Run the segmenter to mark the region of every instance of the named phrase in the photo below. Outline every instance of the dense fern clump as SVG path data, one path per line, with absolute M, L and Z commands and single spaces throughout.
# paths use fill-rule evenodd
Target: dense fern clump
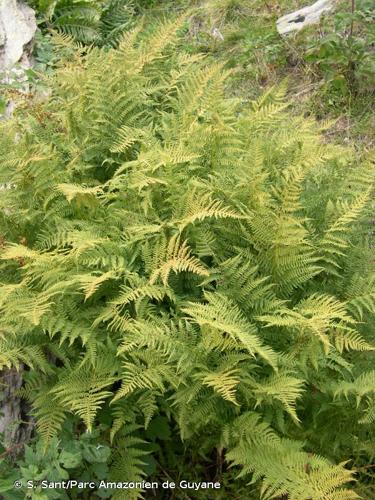
M 221 463 L 214 475 L 231 466 L 238 477 L 255 483 L 260 498 L 333 499 L 357 498 L 355 479 L 366 481 L 366 467 L 374 457 L 375 385 L 374 338 L 375 282 L 367 239 L 373 168 L 369 160 L 352 161 L 352 151 L 327 143 L 321 133 L 329 126 L 289 115 L 281 89 L 269 92 L 259 100 L 245 105 L 222 94 L 227 73 L 219 66 L 206 65 L 203 58 L 174 51 L 180 21 L 162 24 L 145 41 L 137 29 L 122 37 L 118 49 L 77 51 L 48 82 L 54 90 L 48 102 L 34 102 L 1 127 L 0 180 L 9 187 L 1 191 L 1 367 L 26 365 L 25 382 L 20 394 L 30 402 L 39 438 L 46 448 L 60 436 L 65 422 L 74 414 L 74 435 L 98 433 L 98 442 L 111 448 L 108 479 L 125 481 L 145 479 L 152 463 L 168 464 L 168 455 L 157 444 L 147 445 L 147 430 L 159 418 L 184 448 L 188 476 L 188 456 Z M 126 498 L 118 491 L 112 498 Z

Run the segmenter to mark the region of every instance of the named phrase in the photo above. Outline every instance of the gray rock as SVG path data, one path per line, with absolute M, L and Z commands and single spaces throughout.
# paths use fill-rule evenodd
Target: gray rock
M 211 31 L 211 36 L 216 39 L 220 41 L 224 41 L 224 37 L 218 28 L 214 27 Z
M 29 419 L 22 413 L 29 414 L 30 409 L 17 393 L 22 386 L 23 382 L 23 367 L 18 371 L 13 368 L 4 370 L 0 372 L 0 380 L 2 387 L 1 400 L 1 408 L 2 416 L 0 420 L 0 431 L 3 435 L 3 443 L 7 449 L 6 454 L 8 458 L 17 456 L 23 450 L 23 446 L 29 441 L 34 427 L 34 418 Z
M 11 85 L 15 82 L 20 83 L 25 86 L 23 90 L 27 92 L 27 78 L 24 70 L 32 65 L 31 54 L 31 46 L 37 27 L 34 11 L 21 1 L 13 0 L 0 0 L 0 83 Z M 23 365 L 18 371 L 13 368 L 0 371 L 0 432 L 3 436 L 3 443 L 7 449 L 5 453 L 8 457 L 17 455 L 22 450 L 25 443 L 29 441 L 34 426 L 33 420 L 25 417 L 30 411 L 25 411 L 25 402 L 19 397 L 18 392 L 23 382 Z M 0 119 L 9 118 L 13 111 L 15 104 L 11 99 L 6 106 L 5 117 L 0 115 Z M 11 185 L 2 183 L 0 190 L 10 189 Z
M 323 14 L 329 12 L 333 9 L 336 0 L 319 0 L 311 5 L 298 10 L 286 15 L 285 15 L 277 20 L 277 29 L 280 34 L 284 35 L 294 31 L 299 31 L 305 26 L 317 23 Z
M 31 43 L 34 37 L 37 27 L 36 23 L 35 12 L 31 8 L 21 1 L 13 0 L 0 0 L 0 71 L 8 70 L 18 63 L 26 67 L 30 67 L 29 52 L 26 46 Z

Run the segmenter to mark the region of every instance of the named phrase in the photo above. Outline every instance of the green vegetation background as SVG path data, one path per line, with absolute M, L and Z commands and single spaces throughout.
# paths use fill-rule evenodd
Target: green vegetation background
M 30 403 L 38 431 L 16 459 L 4 441 L 1 489 L 4 498 L 67 498 L 65 491 L 21 490 L 18 495 L 11 486 L 14 480 L 110 479 L 115 480 L 164 479 L 219 480 L 223 485 L 219 494 L 176 492 L 174 498 L 246 498 L 338 499 L 374 496 L 373 480 L 375 403 L 374 338 L 375 284 L 369 227 L 373 181 L 374 10 L 371 1 L 340 2 L 336 15 L 285 39 L 276 32 L 275 19 L 304 2 L 224 0 L 201 2 L 71 2 L 35 2 L 41 30 L 35 47 L 36 66 L 29 75 L 35 97 L 7 89 L 2 100 L 19 95 L 18 111 L 12 121 L 2 125 L 1 180 L 14 187 L 2 193 L 2 287 L 1 291 L 2 367 L 27 365 L 21 396 Z M 132 493 L 96 492 L 70 493 L 70 498 L 110 497 L 132 499 Z M 137 37 L 122 38 L 131 29 L 139 30 Z M 52 87 L 52 96 L 46 100 L 42 91 Z M 70 35 L 77 45 L 60 34 Z

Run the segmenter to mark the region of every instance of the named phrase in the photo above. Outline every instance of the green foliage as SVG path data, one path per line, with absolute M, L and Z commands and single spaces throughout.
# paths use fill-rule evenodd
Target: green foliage
M 99 482 L 108 476 L 108 466 L 111 450 L 108 446 L 98 443 L 98 437 L 100 443 L 100 434 L 99 429 L 93 434 L 84 433 L 79 440 L 75 439 L 72 433 L 73 425 L 73 420 L 71 419 L 66 422 L 62 435 L 62 440 L 58 441 L 56 437 L 50 440 L 47 449 L 42 440 L 32 445 L 26 445 L 23 459 L 18 462 L 19 469 L 9 474 L 6 463 L 1 464 L 2 477 L 8 476 L 0 485 L 4 500 L 14 499 L 18 493 L 14 491 L 13 480 L 20 481 L 25 488 L 25 495 L 19 498 L 31 498 L 35 500 L 60 499 L 76 498 L 80 487 L 72 488 L 69 497 L 64 487 L 50 488 L 46 487 L 40 482 L 44 481 L 48 484 L 55 482 L 60 483 L 76 476 L 81 481 Z M 104 489 L 95 493 L 102 498 L 110 497 Z
M 328 126 L 290 114 L 284 101 L 285 89 L 273 90 L 247 106 L 223 95 L 228 72 L 196 55 L 188 55 L 175 50 L 184 19 L 162 23 L 140 37 L 140 27 L 122 36 L 118 49 L 75 48 L 49 81 L 53 93 L 48 101 L 32 103 L 0 127 L 0 180 L 10 186 L 0 192 L 1 266 L 1 296 L 2 366 L 25 364 L 30 367 L 20 394 L 30 402 L 37 424 L 36 464 L 43 460 L 42 450 L 55 454 L 58 467 L 75 477 L 67 464 L 63 438 L 65 421 L 79 419 L 69 437 L 80 447 L 90 435 L 106 450 L 104 475 L 115 480 L 135 480 L 146 477 L 186 476 L 202 473 L 205 464 L 218 460 L 216 470 L 204 473 L 210 478 L 227 478 L 231 466 L 239 484 L 249 480 L 263 499 L 287 494 L 290 499 L 346 499 L 358 497 L 351 486 L 356 468 L 372 458 L 373 391 L 374 283 L 368 249 L 368 223 L 374 167 L 366 157 L 357 163 L 351 152 L 321 139 Z M 55 42 L 66 48 L 69 42 L 59 36 Z
M 326 84 L 326 90 L 333 105 L 356 95 L 374 90 L 375 66 L 375 57 L 372 49 L 375 39 L 375 13 L 373 2 L 366 0 L 355 2 L 353 12 L 339 11 L 334 17 L 332 27 L 332 21 L 324 22 L 321 28 L 321 37 L 313 38 L 309 44 L 305 57 L 308 62 L 313 64 L 324 77 Z
M 301 1 L 270 0 L 266 2 L 255 0 L 248 2 L 241 0 L 209 1 L 196 4 L 184 42 L 185 49 L 194 52 L 198 50 L 209 53 L 214 59 L 219 59 L 234 70 L 228 86 L 232 93 L 252 98 L 257 97 L 265 86 L 274 85 L 288 76 L 294 93 L 301 97 L 294 102 L 318 116 L 345 112 L 353 115 L 353 122 L 365 128 L 369 118 L 365 108 L 371 108 L 371 98 L 374 92 L 374 9 L 372 0 L 357 0 L 353 3 L 354 11 L 350 0 L 337 2 L 333 13 L 322 17 L 319 23 L 282 37 L 276 30 L 276 21 L 282 15 L 305 6 Z M 371 135 L 371 129 L 360 136 Z M 215 36 L 215 30 L 219 30 L 221 37 Z
M 102 6 L 102 2 L 86 0 L 79 1 L 65 0 L 39 0 L 35 6 L 42 19 L 47 25 L 74 37 L 78 41 L 89 43 L 97 41 L 99 37 L 99 26 Z
M 130 0 L 83 0 L 79 1 L 71 0 L 35 0 L 31 2 L 37 13 L 43 32 L 52 29 L 72 37 L 77 41 L 86 44 L 109 45 L 115 45 L 122 33 L 130 28 L 134 22 L 133 19 L 137 9 L 135 4 Z

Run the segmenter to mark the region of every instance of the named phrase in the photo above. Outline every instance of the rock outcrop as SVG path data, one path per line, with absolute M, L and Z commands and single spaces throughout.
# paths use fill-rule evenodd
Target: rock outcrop
M 18 63 L 26 67 L 30 67 L 30 51 L 28 49 L 34 37 L 37 27 L 35 13 L 31 8 L 21 1 L 13 0 L 0 0 L 0 71 L 9 70 Z
M 336 0 L 319 0 L 311 5 L 300 9 L 289 14 L 283 16 L 277 20 L 277 29 L 280 34 L 284 35 L 294 31 L 298 31 L 304 27 L 318 22 L 323 14 L 329 12 L 333 9 Z
M 31 8 L 21 1 L 13 0 L 0 0 L 0 83 L 11 85 L 16 81 L 21 82 L 26 92 L 28 84 L 24 70 L 32 66 L 32 49 L 33 39 L 37 28 L 35 14 Z M 33 421 L 26 417 L 25 404 L 17 394 L 23 382 L 23 369 L 22 364 L 18 371 L 13 368 L 0 371 L 0 434 L 2 434 L 2 443 L 7 449 L 5 453 L 9 456 L 13 456 L 22 450 L 23 446 L 29 439 L 33 429 Z M 13 101 L 7 100 L 5 114 L 0 119 L 8 118 L 12 113 L 14 106 Z M 2 184 L 0 189 L 7 189 L 8 185 Z

